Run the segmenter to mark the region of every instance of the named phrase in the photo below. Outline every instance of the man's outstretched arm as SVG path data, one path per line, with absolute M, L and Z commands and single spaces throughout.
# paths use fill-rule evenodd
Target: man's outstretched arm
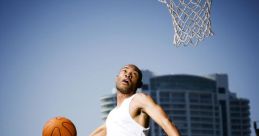
M 161 107 L 162 106 L 160 106 L 154 102 L 154 101 L 150 96 L 140 93 L 138 96 L 137 102 L 138 100 L 140 104 L 140 106 L 144 112 L 148 114 L 165 132 L 168 136 L 180 136 L 180 133 L 176 127 L 170 120 L 167 115 Z
M 91 136 L 106 136 L 106 126 L 107 125 L 103 124 L 102 125 L 95 129 L 90 135 Z

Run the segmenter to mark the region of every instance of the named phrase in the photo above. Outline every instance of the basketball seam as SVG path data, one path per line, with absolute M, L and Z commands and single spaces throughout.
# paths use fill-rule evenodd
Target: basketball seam
M 71 136 L 73 136 L 72 132 L 70 132 L 69 128 L 68 128 L 63 124 L 66 123 L 70 124 L 70 122 L 62 122 L 62 126 L 67 129 Z M 75 128 L 74 125 L 73 126 L 72 124 L 73 128 Z
M 51 136 L 53 136 L 54 130 L 57 128 L 59 132 L 59 136 L 61 136 L 61 132 L 59 128 L 58 127 L 54 127 L 53 132 L 52 130 Z

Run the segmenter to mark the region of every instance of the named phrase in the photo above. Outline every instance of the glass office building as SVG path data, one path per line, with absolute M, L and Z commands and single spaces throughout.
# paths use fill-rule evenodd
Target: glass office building
M 100 100 L 101 102 L 101 109 L 102 117 L 100 117 L 104 120 L 106 120 L 107 117 L 110 111 L 116 106 L 116 101 L 117 103 L 116 99 L 116 95 L 117 94 L 113 93 L 109 95 L 102 96 Z
M 250 123 L 249 100 L 242 98 L 238 98 L 235 94 L 230 92 L 228 86 L 228 78 L 226 74 L 214 74 L 207 76 L 185 75 L 183 74 L 179 75 L 175 75 L 153 76 L 150 71 L 144 71 L 143 78 L 144 84 L 142 91 L 150 94 L 157 103 L 161 105 L 172 121 L 174 122 L 181 132 L 182 136 L 250 136 Z M 113 94 L 105 96 L 101 98 L 103 118 L 104 120 L 111 109 L 112 109 L 116 102 L 115 92 Z M 150 136 L 163 136 L 163 130 L 155 123 L 151 120 L 150 125 Z M 148 74 L 148 80 L 144 77 Z

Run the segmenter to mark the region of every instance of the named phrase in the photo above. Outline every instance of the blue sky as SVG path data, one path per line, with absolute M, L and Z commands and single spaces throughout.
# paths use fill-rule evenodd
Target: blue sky
M 203 75 L 214 73 L 227 73 L 229 77 L 229 87 L 232 92 L 236 92 L 239 97 L 249 98 L 250 102 L 252 120 L 259 120 L 258 100 L 259 92 L 259 61 L 259 34 L 258 30 L 259 18 L 258 0 L 245 0 L 213 1 L 212 10 L 212 25 L 215 35 L 202 41 L 197 47 L 183 47 L 177 48 L 172 45 L 173 35 L 174 34 L 170 15 L 166 7 L 156 0 L 112 0 L 106 1 L 102 0 L 79 0 L 75 1 L 63 0 L 47 0 L 43 1 L 27 0 L 1 0 L 0 5 L 0 110 L 0 128 L 2 135 L 7 136 L 19 135 L 24 136 L 30 136 L 41 135 L 43 125 L 48 119 L 60 115 L 65 116 L 72 120 L 77 128 L 79 136 L 88 134 L 102 122 L 100 116 L 100 97 L 110 93 L 114 85 L 114 80 L 117 73 L 124 64 L 133 63 L 137 65 L 142 69 L 149 69 L 157 75 L 181 73 Z

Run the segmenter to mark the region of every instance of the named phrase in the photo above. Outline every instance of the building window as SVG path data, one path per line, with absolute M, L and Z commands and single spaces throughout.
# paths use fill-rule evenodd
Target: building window
M 221 94 L 225 94 L 226 92 L 225 88 L 220 87 L 219 89 L 218 87 L 218 92 Z

